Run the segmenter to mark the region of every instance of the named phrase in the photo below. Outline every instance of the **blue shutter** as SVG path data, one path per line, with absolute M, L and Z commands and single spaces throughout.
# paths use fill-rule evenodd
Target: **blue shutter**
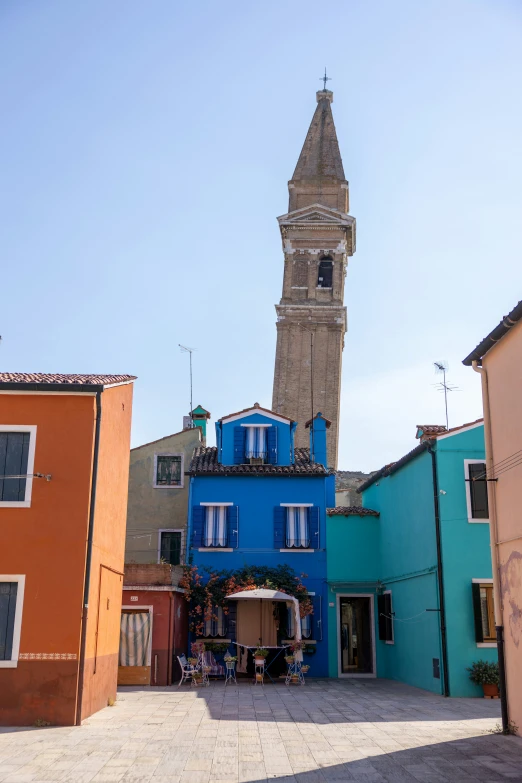
M 226 620 L 227 636 L 232 642 L 237 641 L 236 634 L 237 606 L 236 601 L 228 601 L 228 613 L 226 616 Z
M 203 546 L 203 540 L 206 517 L 206 507 L 202 506 L 194 506 L 192 510 L 192 547 L 198 548 Z
M 277 426 L 270 426 L 267 430 L 267 442 L 268 460 L 269 464 L 277 464 Z
M 233 548 L 238 548 L 238 506 L 228 506 L 226 510 L 227 518 L 227 546 Z
M 11 660 L 14 628 L 14 621 L 18 583 L 12 583 L 6 582 L 0 584 L 0 661 L 7 660 Z
M 239 426 L 234 428 L 234 464 L 243 464 L 245 459 L 245 436 L 246 428 Z
M 320 549 L 320 536 L 319 532 L 320 526 L 320 508 L 317 506 L 313 506 L 308 509 L 309 532 L 310 536 L 310 549 Z
M 313 608 L 312 625 L 312 639 L 319 641 L 323 640 L 322 623 L 322 602 L 321 604 L 322 596 L 320 595 L 311 596 Z
M 286 530 L 286 507 L 276 506 L 274 509 L 274 548 L 278 550 L 286 547 L 285 546 L 286 538 L 285 534 Z
M 0 475 L 25 475 L 27 470 L 30 434 L 21 432 L 0 433 Z M 26 478 L 19 479 L 11 478 L 2 481 L 0 487 L 0 500 L 7 501 L 23 501 L 25 498 Z

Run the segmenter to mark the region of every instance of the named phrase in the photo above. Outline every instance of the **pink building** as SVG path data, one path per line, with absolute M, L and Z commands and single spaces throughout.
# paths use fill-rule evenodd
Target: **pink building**
M 495 617 L 498 638 L 499 627 L 503 628 L 504 644 L 505 688 L 507 697 L 503 705 L 503 721 L 518 725 L 518 734 L 522 733 L 522 420 L 522 300 L 462 362 L 481 374 L 484 412 L 491 546 L 493 562 Z M 501 650 L 499 645 L 499 663 L 501 663 Z

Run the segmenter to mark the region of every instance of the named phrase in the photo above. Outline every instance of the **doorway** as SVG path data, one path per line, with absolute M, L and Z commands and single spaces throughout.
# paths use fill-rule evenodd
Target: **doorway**
M 338 623 L 339 633 L 338 637 L 339 651 L 339 676 L 358 676 L 375 677 L 375 657 L 373 623 L 373 595 L 344 595 L 338 597 Z

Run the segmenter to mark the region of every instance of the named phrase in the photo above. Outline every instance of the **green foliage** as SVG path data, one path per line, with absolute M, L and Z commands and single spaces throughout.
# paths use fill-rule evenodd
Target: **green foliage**
M 269 654 L 269 650 L 266 648 L 261 647 L 256 649 L 254 653 L 254 657 L 262 658 L 266 658 Z
M 467 671 L 470 672 L 469 679 L 474 683 L 478 685 L 488 684 L 489 685 L 499 685 L 499 670 L 497 662 L 490 662 L 482 660 L 478 660 L 473 663 L 472 666 L 467 668 Z
M 221 642 L 213 642 L 205 641 L 205 649 L 212 652 L 216 654 L 224 653 L 228 648 L 229 644 Z
M 508 725 L 505 731 L 503 728 L 501 723 L 497 723 L 494 728 L 489 730 L 489 733 L 495 734 L 510 735 L 518 735 L 518 725 L 513 722 L 515 721 L 509 721 Z

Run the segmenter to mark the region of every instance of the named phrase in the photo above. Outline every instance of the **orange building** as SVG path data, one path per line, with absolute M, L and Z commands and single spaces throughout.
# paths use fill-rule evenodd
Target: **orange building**
M 75 725 L 116 697 L 120 619 L 125 539 L 133 385 L 134 375 L 65 375 L 0 373 L 0 725 L 30 725 L 40 720 L 55 725 Z
M 490 524 L 490 535 L 493 564 L 495 620 L 501 680 L 502 714 L 504 728 L 518 726 L 518 734 L 522 736 L 522 456 L 522 300 L 462 362 L 481 374 L 485 432 L 487 478 Z

